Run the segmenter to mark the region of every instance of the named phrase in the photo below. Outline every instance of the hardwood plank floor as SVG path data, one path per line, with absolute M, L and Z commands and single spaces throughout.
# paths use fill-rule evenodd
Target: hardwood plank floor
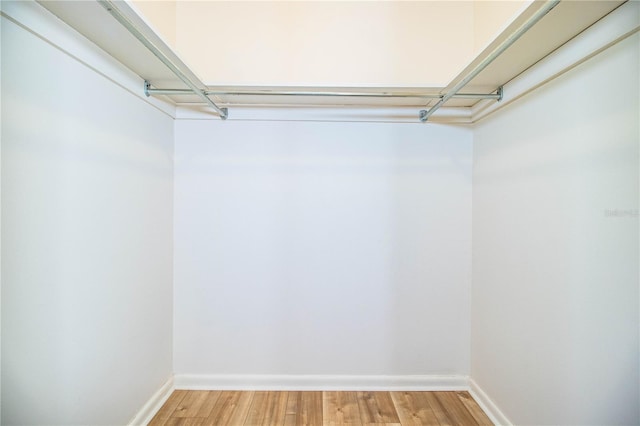
M 357 392 L 343 391 L 345 392 L 323 392 L 323 425 L 334 426 L 358 425 L 362 424 L 360 417 Z
M 400 419 L 399 419 L 389 392 L 357 392 L 361 420 L 363 424 L 387 424 L 400 425 Z
M 473 399 L 468 392 L 345 392 L 327 391 L 323 392 L 273 391 L 194 391 L 176 390 L 148 425 L 153 426 L 194 426 L 217 425 L 244 426 L 420 426 L 428 425 L 439 426 L 457 426 L 492 425 L 491 421 Z
M 402 425 L 440 425 L 438 420 L 430 405 L 424 392 L 392 392 L 391 395 Z
M 247 426 L 274 425 L 283 425 L 285 418 L 289 394 L 289 392 L 270 392 L 264 391 L 262 392 L 255 392 L 249 413 L 244 423 Z
M 223 391 L 219 397 L 211 412 L 203 425 L 244 425 L 246 419 L 254 396 L 254 392 L 227 391 Z

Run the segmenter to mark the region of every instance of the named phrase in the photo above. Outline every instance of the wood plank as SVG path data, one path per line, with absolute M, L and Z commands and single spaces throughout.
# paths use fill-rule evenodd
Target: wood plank
M 189 392 L 185 390 L 177 390 L 172 393 L 168 399 L 163 405 L 150 422 L 148 426 L 163 426 L 170 417 L 176 408 L 181 402 L 187 394 Z
M 323 392 L 323 423 L 327 426 L 336 426 L 359 425 L 362 423 L 360 417 L 357 392 L 351 392 L 347 391 L 343 392 L 329 391 Z
M 254 392 L 246 391 L 222 391 L 219 396 L 209 416 L 203 423 L 203 425 L 213 426 L 214 425 L 227 425 L 234 426 L 243 425 L 248 414 L 252 401 Z
M 491 426 L 491 421 L 473 399 L 468 392 L 259 392 L 225 391 L 190 391 L 178 390 L 173 393 L 149 424 L 155 426 L 255 425 L 300 426 L 354 426 L 374 425 L 378 426 L 471 425 Z
M 297 422 L 298 413 L 300 400 L 300 392 L 290 391 L 288 398 L 286 411 L 285 416 L 284 426 L 296 426 Z
M 440 424 L 436 416 L 432 410 L 426 398 L 425 392 L 412 392 L 404 391 L 402 392 L 391 392 L 391 397 L 393 401 L 400 420 L 403 426 L 439 426 Z
M 400 420 L 396 411 L 389 392 L 357 392 L 360 415 L 363 424 L 376 424 L 383 423 L 400 424 Z
M 295 407 L 295 419 L 294 423 L 290 418 L 285 421 L 285 426 L 314 426 L 323 424 L 323 401 L 322 392 L 310 391 L 303 392 L 289 392 L 288 412 Z M 295 399 L 295 403 L 291 401 Z
M 254 393 L 253 400 L 244 424 L 248 426 L 271 425 L 283 425 L 284 423 L 287 406 L 288 392 L 262 391 Z
M 452 420 L 454 425 L 462 425 L 464 426 L 477 425 L 476 421 L 463 404 L 458 398 L 455 392 L 435 392 L 435 397 L 441 402 L 447 413 L 449 418 Z
M 444 408 L 442 404 L 436 397 L 434 392 L 426 392 L 424 396 L 436 418 L 441 426 L 453 426 L 453 421 L 450 419 L 446 409 Z
M 205 418 L 209 416 L 220 393 L 219 391 L 190 391 L 183 399 L 171 416 L 179 418 L 181 417 L 186 418 L 200 417 Z
M 477 403 L 468 392 L 464 391 L 465 392 L 456 392 L 457 397 L 463 404 L 474 418 L 479 425 L 486 426 L 491 426 L 494 424 L 491 420 Z
M 205 419 L 200 417 L 172 417 L 166 420 L 165 426 L 201 426 Z
M 298 421 L 298 425 L 308 425 L 310 426 L 323 424 L 323 401 L 322 392 L 302 392 L 302 399 L 303 404 L 302 413 L 302 421 Z

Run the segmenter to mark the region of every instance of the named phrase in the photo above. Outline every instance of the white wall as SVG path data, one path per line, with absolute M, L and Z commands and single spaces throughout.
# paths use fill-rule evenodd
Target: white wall
M 126 424 L 172 373 L 172 175 L 173 119 L 167 116 L 23 28 L 2 17 L 2 341 L 2 424 Z
M 338 375 L 365 375 L 469 374 L 469 321 L 471 190 L 471 130 L 439 125 L 367 123 L 183 121 L 176 123 L 175 180 L 175 294 L 175 374 Z
M 1 171 L 2 169 L 2 162 L 1 157 L 2 151 L 1 147 L 2 125 L 1 118 L 0 120 L 0 425 L 2 422 L 2 387 L 1 383 L 2 371 L 2 344 L 1 346 L 2 315 L 2 264 L 1 260 L 2 232 L 1 222 L 2 210 L 1 179 L 2 175 Z M 0 118 L 2 117 L 2 83 L 1 85 L 2 77 L 2 56 L 0 52 Z M 2 45 L 2 32 L 0 29 L 0 48 Z
M 472 342 L 472 378 L 514 424 L 639 424 L 639 287 L 638 276 L 639 140 L 639 35 L 634 35 L 479 124 L 474 131 Z

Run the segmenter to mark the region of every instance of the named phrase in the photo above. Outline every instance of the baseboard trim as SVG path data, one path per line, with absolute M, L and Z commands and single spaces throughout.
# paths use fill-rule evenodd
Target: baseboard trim
M 174 379 L 174 385 L 176 389 L 211 390 L 314 390 L 319 391 L 334 390 L 338 391 L 353 390 L 378 390 L 383 391 L 402 390 L 438 391 L 443 390 L 467 390 L 469 386 L 468 376 L 458 375 L 419 375 L 385 376 L 364 375 L 360 376 L 348 375 L 205 375 L 175 374 Z
M 404 375 L 400 376 L 366 375 L 362 376 L 346 375 L 201 375 L 179 374 L 172 375 L 144 405 L 128 424 L 130 426 L 147 425 L 167 400 L 175 389 L 202 390 L 304 390 L 325 391 L 329 390 L 344 391 L 398 391 L 403 390 L 426 391 L 461 391 L 468 390 L 474 399 L 495 425 L 513 426 L 514 425 L 473 379 L 463 375 Z
M 511 426 L 514 425 L 473 379 L 469 379 L 469 392 L 474 399 L 495 425 Z
M 174 379 L 172 375 L 149 400 L 148 400 L 134 417 L 128 424 L 130 426 L 147 425 L 167 400 L 175 388 L 174 387 Z

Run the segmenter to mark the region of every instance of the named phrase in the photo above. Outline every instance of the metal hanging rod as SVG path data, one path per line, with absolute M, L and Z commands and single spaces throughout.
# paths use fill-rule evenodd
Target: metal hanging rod
M 141 30 L 126 16 L 118 8 L 113 0 L 98 0 L 99 3 L 119 22 L 165 65 L 186 85 L 191 89 L 191 93 L 196 94 L 212 108 L 216 111 L 223 120 L 228 117 L 228 109 L 218 107 L 204 92 L 200 87 L 204 85 L 194 81 L 188 76 L 166 55 L 152 42 L 148 38 L 144 36 Z
M 190 90 L 178 89 L 152 89 L 150 83 L 145 81 L 144 91 L 147 96 L 156 95 L 196 95 L 217 112 L 224 121 L 228 116 L 228 108 L 220 108 L 209 96 L 213 95 L 280 96 L 356 97 L 371 98 L 410 98 L 439 99 L 429 110 L 420 110 L 419 119 L 424 122 L 446 102 L 452 98 L 475 99 L 494 99 L 498 101 L 502 99 L 502 87 L 498 88 L 496 93 L 483 94 L 473 93 L 457 93 L 464 87 L 525 33 L 555 7 L 559 4 L 561 0 L 549 0 L 486 57 L 461 79 L 446 94 L 434 94 L 415 92 L 371 92 L 287 91 L 252 89 L 254 90 L 207 90 L 197 77 L 188 75 L 191 71 L 185 72 L 180 69 L 185 67 L 179 59 L 173 60 L 152 42 L 126 14 L 117 7 L 118 0 L 96 0 L 104 8 L 187 86 Z
M 236 95 L 257 96 L 309 96 L 332 97 L 353 97 L 376 98 L 413 98 L 440 99 L 445 95 L 439 94 L 432 94 L 421 92 L 341 92 L 319 91 L 287 91 L 266 89 L 264 90 L 207 90 L 203 91 L 205 95 L 215 95 L 232 96 Z M 147 96 L 158 95 L 190 95 L 194 93 L 190 90 L 174 89 L 153 89 L 149 82 L 145 82 L 145 87 L 144 91 Z M 501 100 L 502 96 L 501 87 L 497 93 L 483 94 L 468 93 L 466 94 L 456 94 L 452 97 L 463 99 L 490 99 Z
M 422 122 L 427 121 L 429 117 L 447 101 L 454 96 L 465 86 L 525 33 L 555 7 L 560 3 L 560 0 L 548 1 L 535 13 L 529 18 L 505 40 L 499 45 L 482 61 L 477 65 L 449 91 L 433 106 L 428 110 L 420 110 L 419 117 Z

